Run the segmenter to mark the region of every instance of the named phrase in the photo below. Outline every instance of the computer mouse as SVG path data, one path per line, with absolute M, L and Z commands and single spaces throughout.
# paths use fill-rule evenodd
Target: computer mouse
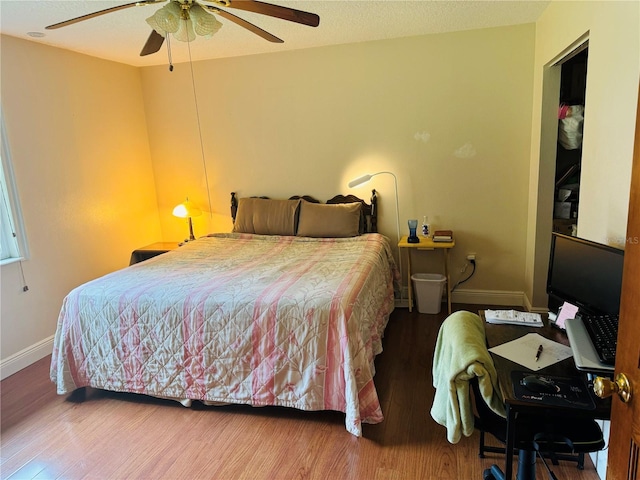
M 549 380 L 543 377 L 535 375 L 528 375 L 522 380 L 522 384 L 525 388 L 531 392 L 538 393 L 545 393 L 554 394 L 559 392 L 559 387 Z

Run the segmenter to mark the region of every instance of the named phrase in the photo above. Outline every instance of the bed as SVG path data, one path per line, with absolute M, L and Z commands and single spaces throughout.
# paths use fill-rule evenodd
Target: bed
M 311 411 L 333 410 L 345 413 L 346 430 L 359 437 L 362 433 L 362 423 L 378 423 L 384 420 L 374 382 L 374 357 L 382 351 L 382 336 L 394 304 L 394 283 L 399 279 L 387 237 L 376 233 L 376 198 L 374 190 L 371 205 L 353 196 L 338 196 L 323 204 L 310 197 L 296 197 L 286 200 L 232 197 L 233 232 L 206 235 L 177 249 L 104 276 L 77 287 L 65 297 L 57 323 L 50 374 L 59 394 L 66 394 L 86 386 L 110 391 L 134 393 L 178 400 L 188 407 L 194 399 L 209 405 L 227 404 L 272 405 Z

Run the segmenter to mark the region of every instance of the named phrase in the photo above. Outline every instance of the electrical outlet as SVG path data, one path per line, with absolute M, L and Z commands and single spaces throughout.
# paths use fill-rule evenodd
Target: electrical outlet
M 475 253 L 471 253 L 466 255 L 468 256 L 466 257 L 468 261 L 475 261 L 476 259 L 476 255 Z

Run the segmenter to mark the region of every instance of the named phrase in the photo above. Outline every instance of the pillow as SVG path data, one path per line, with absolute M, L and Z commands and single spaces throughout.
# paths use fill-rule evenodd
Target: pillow
M 359 235 L 361 203 L 331 204 L 318 204 L 302 201 L 300 205 L 300 213 L 298 225 L 297 236 L 314 237 L 353 237 Z
M 286 235 L 291 236 L 295 235 L 295 222 L 296 212 L 301 200 L 277 200 L 257 198 L 240 198 L 238 202 L 238 208 L 236 218 L 232 232 L 245 233 L 250 233 L 268 235 Z

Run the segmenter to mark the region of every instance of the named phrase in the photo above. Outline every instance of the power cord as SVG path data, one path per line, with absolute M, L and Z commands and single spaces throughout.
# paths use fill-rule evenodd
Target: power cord
M 453 287 L 451 291 L 453 292 L 458 286 L 467 281 L 473 276 L 476 270 L 476 260 L 474 259 L 470 259 L 472 260 L 468 260 L 472 266 L 473 267 L 471 273 L 464 279 L 457 282 Z

